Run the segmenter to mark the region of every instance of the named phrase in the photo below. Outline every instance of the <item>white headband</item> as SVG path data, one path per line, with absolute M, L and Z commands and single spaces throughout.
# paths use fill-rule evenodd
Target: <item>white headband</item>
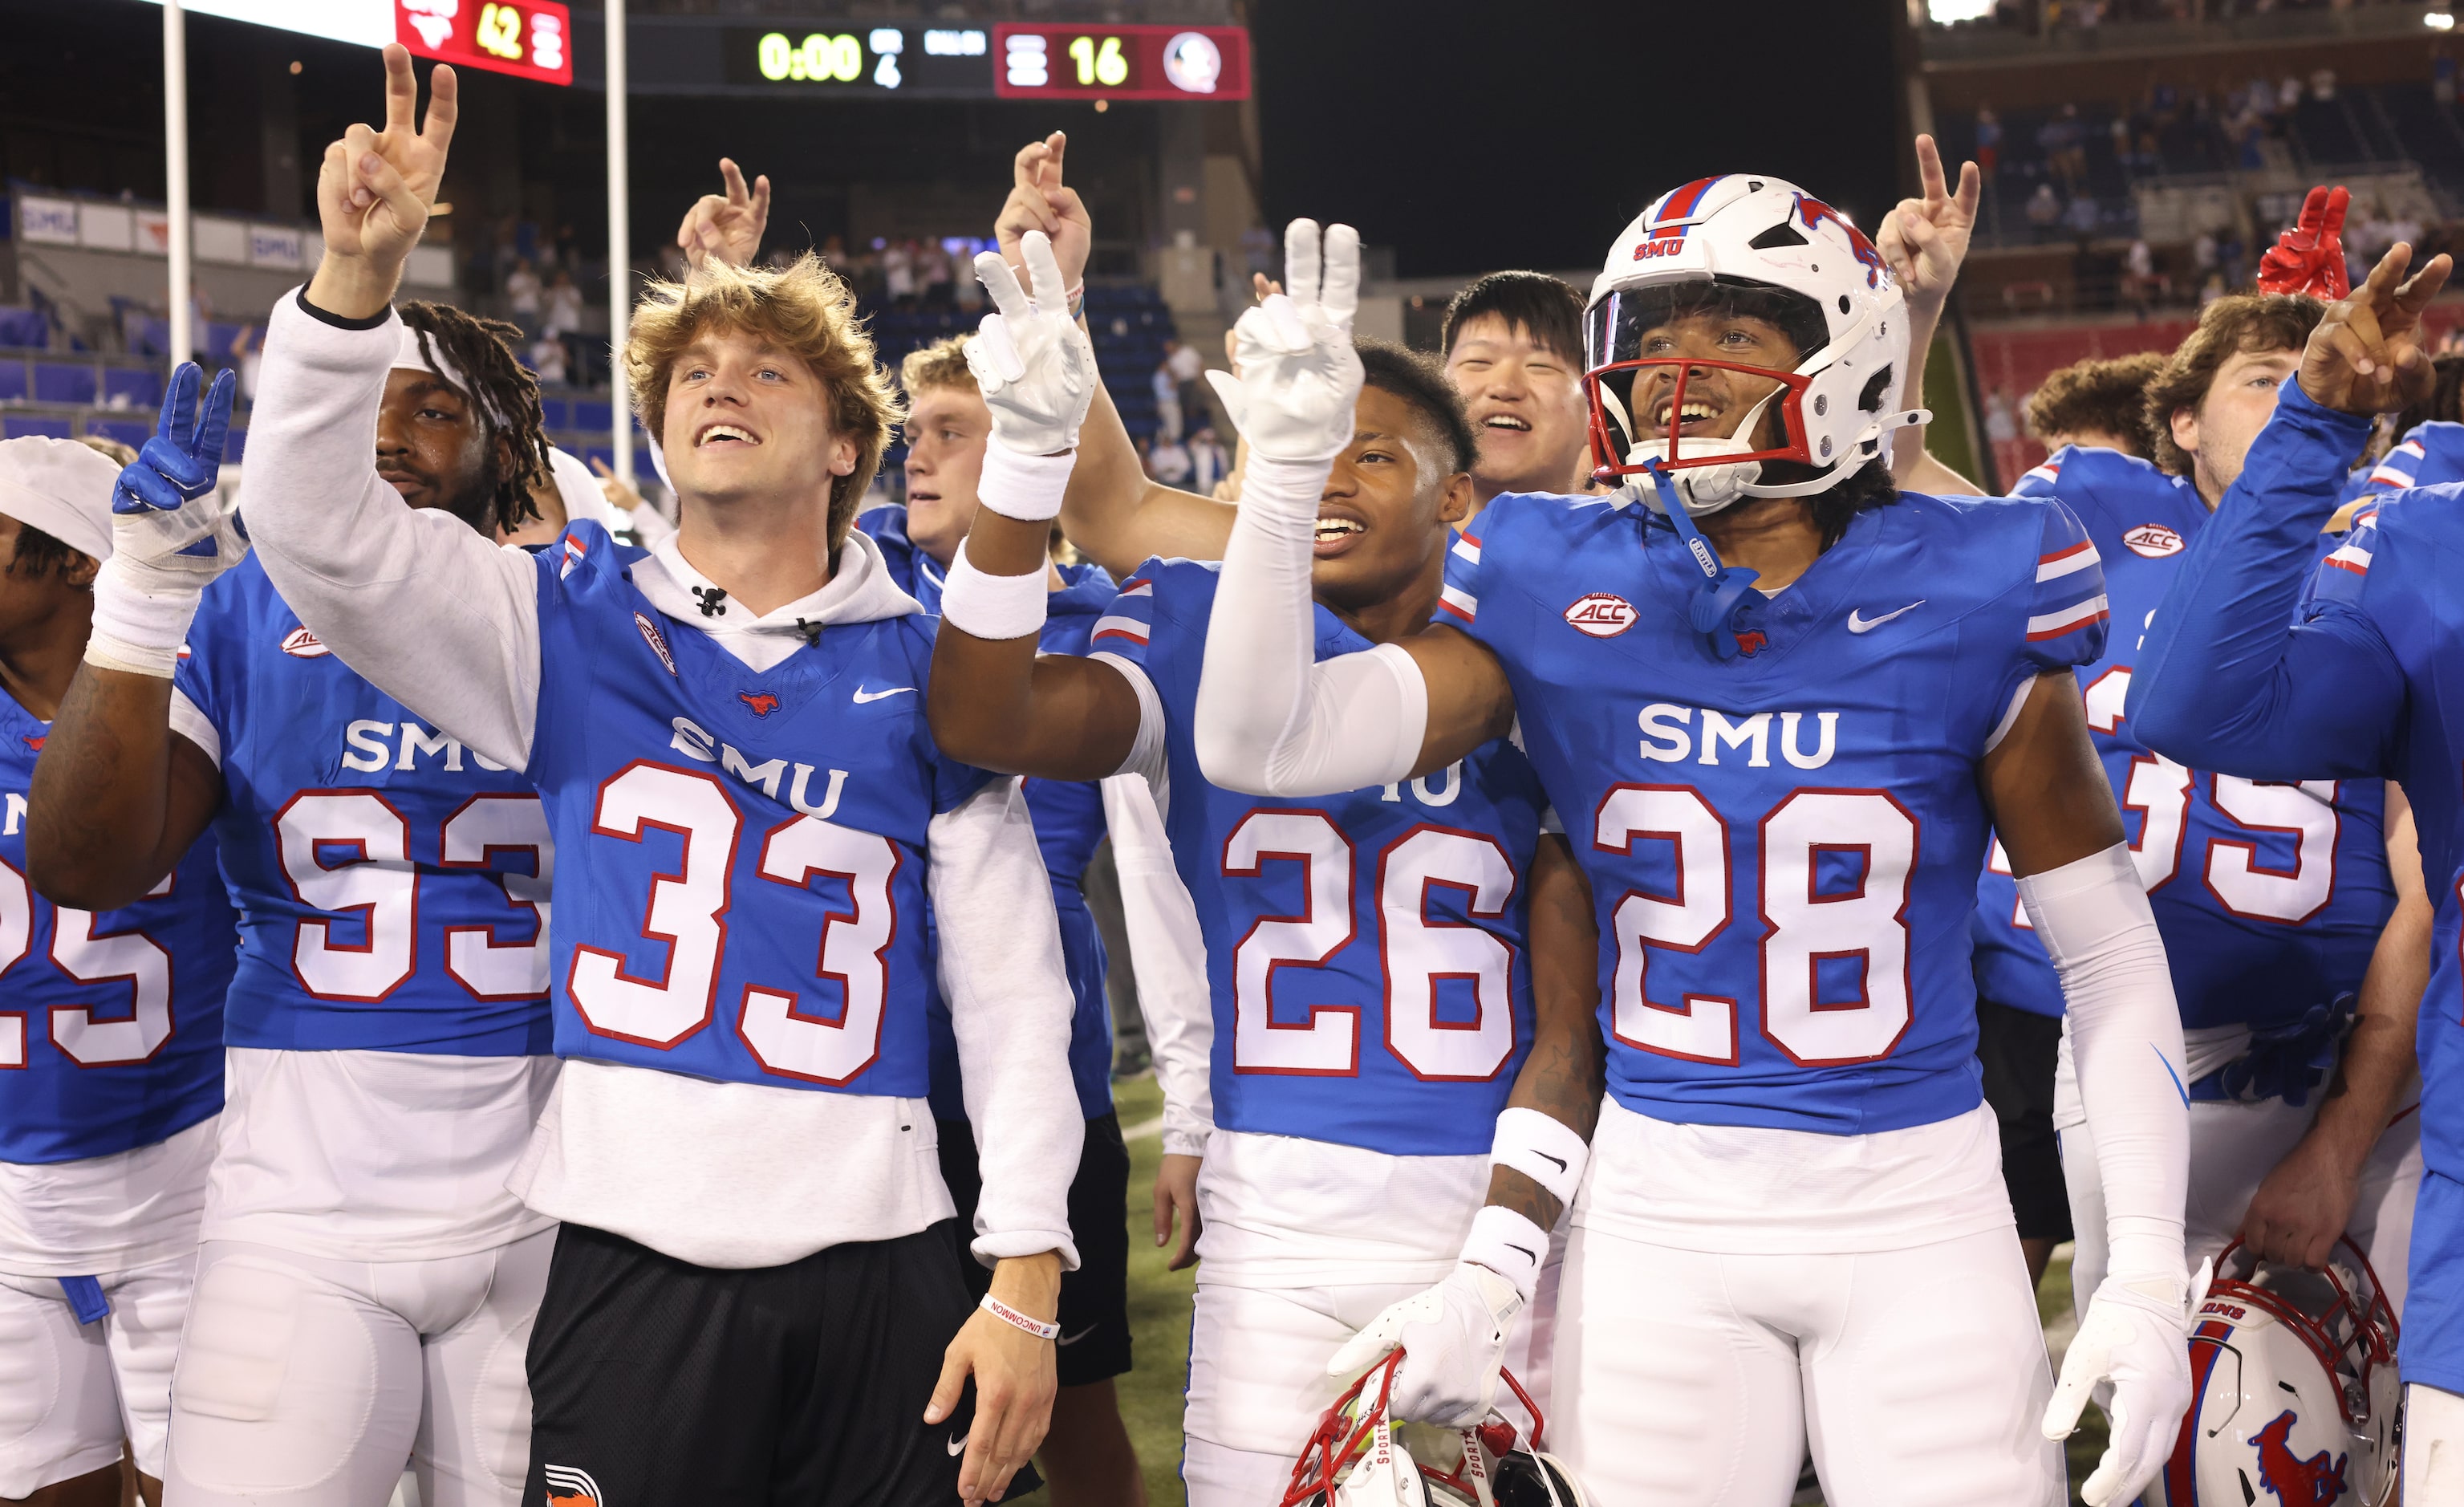
M 99 563 L 112 554 L 111 503 L 121 466 L 108 456 L 80 442 L 28 435 L 0 442 L 0 513 L 37 529 Z

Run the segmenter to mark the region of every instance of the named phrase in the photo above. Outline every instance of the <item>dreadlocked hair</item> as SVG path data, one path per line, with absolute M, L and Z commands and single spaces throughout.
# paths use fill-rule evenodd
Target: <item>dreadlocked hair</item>
M 78 588 L 90 588 L 95 560 L 31 524 L 20 524 L 11 560 L 0 570 L 0 574 L 41 580 L 55 575 L 68 578 L 68 584 Z M 75 579 L 81 573 L 85 580 Z
M 396 305 L 405 324 L 415 332 L 422 357 L 436 368 L 438 356 L 478 390 L 467 393 L 489 440 L 489 463 L 495 482 L 483 518 L 467 521 L 485 532 L 506 533 L 540 517 L 531 494 L 549 477 L 542 409 L 537 379 L 514 355 L 522 331 L 511 322 L 473 315 L 447 304 L 409 299 Z M 509 460 L 500 462 L 495 441 L 501 439 Z

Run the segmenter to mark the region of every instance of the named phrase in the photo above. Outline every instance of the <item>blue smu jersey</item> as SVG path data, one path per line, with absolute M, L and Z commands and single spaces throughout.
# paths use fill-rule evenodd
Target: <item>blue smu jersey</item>
M 2192 487 L 2139 459 L 2110 450 L 2067 448 L 2024 477 L 2018 496 L 2057 497 L 2077 514 L 2101 556 L 2114 628 L 2104 654 L 2080 672 L 2091 735 L 2122 808 L 2125 831 L 2163 937 L 2185 1026 L 2278 1025 L 2358 988 L 2394 899 L 2383 836 L 2384 782 L 2370 779 L 2264 783 L 2189 769 L 2140 743 L 2123 716 L 2123 702 L 2143 633 L 2211 513 Z M 1998 843 L 1980 880 L 1975 930 L 1978 988 L 1996 1002 L 2054 1016 L 2063 1009 L 2057 981 L 2018 905 L 2015 881 Z M 2339 543 L 2321 536 L 2321 555 Z
M 575 522 L 538 560 L 541 681 L 531 769 L 564 857 L 554 918 L 551 965 L 557 1053 L 721 1081 L 922 1098 L 930 1086 L 927 1008 L 934 968 L 926 908 L 929 825 L 992 778 L 942 757 L 930 739 L 924 705 L 935 621 L 920 614 L 829 626 L 773 668 L 757 672 L 691 625 L 668 620 L 630 580 L 643 550 L 616 547 L 596 522 Z
M 2421 1069 L 2424 1154 L 2430 1169 L 2448 1179 L 2464 1178 L 2464 917 L 2458 916 L 2464 875 L 2464 792 L 2456 773 L 2464 765 L 2464 485 L 2450 483 L 2381 498 L 2381 503 L 2315 571 L 2303 610 L 2308 617 L 2353 613 L 2365 619 L 2404 675 L 2405 715 L 2385 736 L 2385 772 L 2401 783 L 2413 808 L 2428 888 L 2435 909 L 2431 974 L 2418 1019 L 2417 1045 Z M 2430 1238 L 2416 1241 L 2417 1256 Z
M 1029 779 L 1023 786 L 1054 895 L 1066 969 L 1076 1005 L 1069 1053 L 1073 1081 L 1084 1114 L 1090 1119 L 1110 1112 L 1112 1030 L 1105 986 L 1108 961 L 1099 931 L 1083 897 L 1082 877 L 1107 832 L 1099 784 Z M 1047 619 L 1038 641 L 1041 654 L 1085 654 L 1093 624 L 1116 591 L 1115 584 L 1098 565 L 1084 564 L 1058 567 L 1066 585 L 1047 597 Z M 905 532 L 906 508 L 891 504 L 860 514 L 856 525 L 875 540 L 896 582 L 931 613 L 938 615 L 944 578 L 937 564 L 913 545 Z M 946 1007 L 935 991 L 932 1004 L 934 1111 L 938 1119 L 965 1119 L 955 1043 Z
M 1527 878 L 1545 803 L 1526 759 L 1507 742 L 1492 742 L 1442 772 L 1392 787 L 1290 800 L 1240 795 L 1206 783 L 1190 732 L 1218 577 L 1211 564 L 1147 561 L 1094 629 L 1092 649 L 1139 666 L 1155 687 L 1167 723 L 1166 827 L 1177 871 L 1195 904 L 1205 946 L 1215 1022 L 1211 1077 L 1216 1124 L 1226 1129 L 1347 1143 L 1398 1156 L 1485 1154 L 1531 1036 Z M 1314 607 L 1319 659 L 1373 647 L 1325 607 Z
M 1666 1120 L 1859 1134 L 1935 1122 L 1980 1102 L 1968 927 L 1989 835 L 1977 765 L 2034 676 L 2095 659 L 2105 640 L 2105 605 L 2096 547 L 2058 502 L 1903 496 L 1856 515 L 1841 541 L 1775 598 L 1749 594 L 1739 656 L 1722 661 L 1686 617 L 1699 574 L 1664 519 L 1623 499 L 1507 495 L 1494 500 L 1450 553 L 1443 611 L 1497 654 L 1513 689 L 1525 745 L 1590 879 L 1602 944 L 1599 978 L 1610 1092 L 1627 1107 Z
M 135 904 L 99 914 L 57 907 L 33 891 L 26 878 L 25 833 L 31 775 L 50 726 L 0 693 L 0 1163 L 49 1163 L 113 1154 L 160 1141 L 219 1112 L 223 1099 L 223 1008 L 236 957 L 235 919 L 218 869 L 213 834 L 201 836 L 163 883 Z
M 543 937 L 553 856 L 540 806 L 528 781 L 429 727 L 330 654 L 279 598 L 253 556 L 207 588 L 174 683 L 216 731 L 225 796 L 214 822 L 224 873 L 240 914 L 241 953 L 227 1001 L 225 1034 L 230 1046 L 287 1050 L 369 1050 L 477 1056 L 535 1054 L 548 1050 Z
M 2341 500 L 2464 480 L 2464 422 L 2431 421 L 2415 425 L 2379 462 L 2360 473 Z

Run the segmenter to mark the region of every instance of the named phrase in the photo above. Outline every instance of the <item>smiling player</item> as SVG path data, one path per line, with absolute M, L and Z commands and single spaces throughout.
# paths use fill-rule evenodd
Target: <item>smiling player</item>
M 1500 497 L 1449 561 L 1448 625 L 1331 658 L 1313 651 L 1309 586 L 1317 511 L 1279 495 L 1245 495 L 1215 600 L 1195 742 L 1210 779 L 1287 798 L 1414 777 L 1518 728 L 1595 898 L 1609 1094 L 1573 1218 L 1554 1368 L 1556 1449 L 1610 1507 L 1784 1500 L 1806 1443 L 1835 1499 L 2057 1504 L 2063 1434 L 2096 1382 L 2113 1382 L 2113 1446 L 2084 1490 L 2091 1504 L 2127 1501 L 2160 1464 L 2188 1398 L 2179 1030 L 2155 932 L 2069 674 L 2102 647 L 2105 612 L 2095 550 L 2057 503 L 1952 500 L 1895 492 L 1881 457 L 1907 344 L 1900 290 L 1878 251 L 1827 206 L 1776 178 L 1704 178 L 1655 200 L 1613 248 L 1590 302 L 1589 381 L 1602 472 L 1632 480 L 1614 498 Z M 2002 831 L 2035 922 L 2061 968 L 2110 1213 L 2113 1262 L 2054 1388 L 1978 1083 L 1966 930 L 1990 824 Z M 1282 367 L 1299 408 L 1340 404 L 1344 356 L 1307 306 L 1243 315 L 1243 339 Z M 1305 264 L 1317 237 L 1304 221 L 1290 242 Z

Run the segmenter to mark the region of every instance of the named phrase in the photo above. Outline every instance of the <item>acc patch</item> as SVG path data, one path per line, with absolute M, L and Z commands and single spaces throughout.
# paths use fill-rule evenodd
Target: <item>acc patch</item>
M 671 676 L 677 676 L 677 669 L 669 648 L 659 628 L 645 614 L 637 610 L 633 613 L 634 622 L 643 637 Z
M 2145 523 L 2131 529 L 2123 536 L 2123 543 L 2135 553 L 2147 558 L 2164 558 L 2179 553 L 2187 546 L 2181 534 L 2169 526 L 2157 523 Z
M 280 648 L 286 654 L 297 657 L 309 658 L 327 656 L 332 651 L 305 627 L 291 631 L 281 641 Z
M 1593 592 L 1580 597 L 1564 611 L 1565 621 L 1579 632 L 1596 638 L 1612 637 L 1624 632 L 1635 622 L 1635 610 L 1628 601 L 1617 594 L 1607 592 Z

